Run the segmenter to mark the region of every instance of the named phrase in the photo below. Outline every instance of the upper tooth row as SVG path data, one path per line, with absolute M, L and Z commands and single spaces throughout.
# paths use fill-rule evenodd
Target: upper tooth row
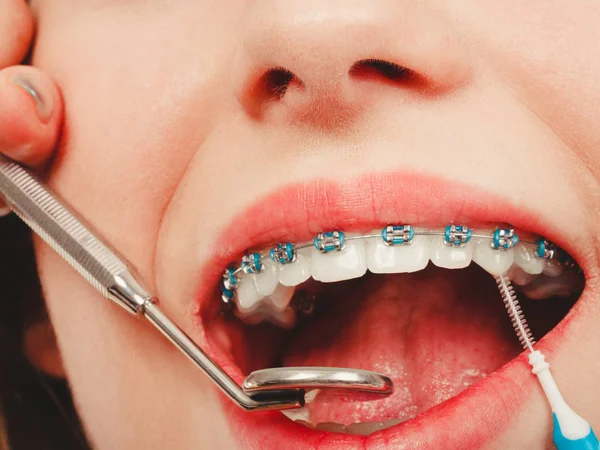
M 240 267 L 229 266 L 223 275 L 222 292 L 222 301 L 230 304 L 240 283 L 238 273 L 257 274 L 265 272 L 265 262 L 269 259 L 280 265 L 279 280 L 283 285 L 291 286 L 296 285 L 312 276 L 318 281 L 335 281 L 363 276 L 367 268 L 373 273 L 387 273 L 410 272 L 424 269 L 431 257 L 432 262 L 440 267 L 453 268 L 467 267 L 473 259 L 486 270 L 494 275 L 504 272 L 515 262 L 520 265 L 529 265 L 531 273 L 542 273 L 544 262 L 555 258 L 560 254 L 554 244 L 542 238 L 534 242 L 520 241 L 513 228 L 498 228 L 490 234 L 476 234 L 468 226 L 450 224 L 442 230 L 416 229 L 410 225 L 387 225 L 379 233 L 351 236 L 347 236 L 340 230 L 319 233 L 312 242 L 295 245 L 289 242 L 276 244 L 267 254 L 249 253 L 243 256 Z M 343 278 L 319 264 L 310 263 L 309 247 L 314 247 L 319 254 L 334 254 L 340 252 L 340 258 L 335 258 L 338 268 L 345 271 Z M 469 244 L 474 237 L 480 243 L 489 240 L 491 245 L 477 245 L 473 256 L 473 248 Z M 427 236 L 440 236 L 444 239 L 432 239 L 430 245 L 424 246 L 422 241 Z M 517 259 L 508 252 L 520 243 Z M 293 262 L 294 270 L 288 270 L 286 266 Z M 369 252 L 363 251 L 367 240 Z M 422 245 L 413 245 L 417 240 Z

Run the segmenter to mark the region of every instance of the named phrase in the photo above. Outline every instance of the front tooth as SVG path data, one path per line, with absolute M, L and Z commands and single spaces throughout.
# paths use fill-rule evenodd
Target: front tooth
M 432 236 L 430 239 L 430 249 L 429 258 L 431 259 L 432 263 L 439 267 L 451 269 L 459 269 L 467 267 L 470 265 L 473 255 L 473 246 L 472 242 L 468 242 L 464 247 L 456 247 L 445 244 L 443 236 Z
M 544 268 L 545 264 L 545 260 L 537 256 L 537 251 L 525 245 L 517 245 L 514 250 L 514 263 L 524 270 L 526 272 L 530 274 L 541 274 Z
M 311 247 L 307 248 L 296 250 L 296 259 L 292 262 L 286 264 L 282 264 L 279 269 L 279 281 L 282 285 L 289 286 L 296 286 L 306 281 L 311 275 Z
M 499 275 L 507 271 L 512 266 L 514 259 L 514 253 L 513 249 L 503 250 L 496 250 L 491 247 L 491 243 L 490 239 L 478 238 L 475 241 L 475 248 L 473 254 L 473 260 L 485 270 L 495 276 Z
M 263 297 L 271 295 L 279 284 L 277 267 L 276 267 L 274 262 L 270 260 L 263 261 L 264 270 L 261 272 L 256 274 L 250 275 L 258 293 Z
M 410 245 L 386 245 L 382 238 L 373 238 L 369 240 L 367 247 L 367 265 L 369 270 L 373 273 L 405 273 L 423 270 L 427 266 L 429 259 L 428 249 L 429 245 L 428 240 L 426 236 L 415 236 Z M 380 233 L 381 229 L 373 232 L 373 234 Z
M 335 250 L 328 253 L 322 254 L 317 248 L 313 247 L 311 251 L 311 273 L 313 278 L 318 281 L 325 282 L 333 282 L 351 279 L 361 277 L 366 273 L 367 268 L 366 245 L 364 240 L 350 240 L 346 239 L 344 250 L 338 251 Z

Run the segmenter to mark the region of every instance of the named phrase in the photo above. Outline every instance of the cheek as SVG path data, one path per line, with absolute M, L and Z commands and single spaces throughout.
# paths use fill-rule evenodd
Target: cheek
M 163 214 L 189 162 L 210 129 L 222 87 L 230 80 L 217 76 L 226 60 L 224 55 L 213 57 L 206 47 L 197 43 L 210 41 L 189 34 L 193 21 L 186 27 L 170 25 L 168 16 L 108 18 L 106 9 L 90 15 L 76 7 L 72 15 L 59 10 L 66 2 L 56 1 L 57 11 L 48 13 L 40 4 L 40 25 L 34 63 L 48 72 L 62 88 L 66 106 L 66 120 L 62 142 L 49 175 L 49 182 L 60 195 L 138 268 L 145 280 L 153 280 L 155 243 Z M 36 240 L 40 278 L 75 401 L 92 442 L 99 448 L 186 448 L 194 441 L 199 448 L 208 443 L 211 448 L 232 448 L 228 432 L 209 381 L 152 329 L 144 323 L 103 299 L 46 246 Z M 152 57 L 143 56 L 151 49 Z
M 230 80 L 221 76 L 226 59 L 225 54 L 213 55 L 209 50 L 214 47 L 197 43 L 208 42 L 193 21 L 182 22 L 182 13 L 166 15 L 148 13 L 136 19 L 114 7 L 92 13 L 75 8 L 74 16 L 41 11 L 38 43 L 34 57 L 34 64 L 46 70 L 61 86 L 66 105 L 66 117 L 63 139 L 48 181 L 85 217 L 93 218 L 95 227 L 131 260 L 147 279 L 152 279 L 152 259 L 154 243 L 163 212 L 187 166 L 211 126 L 220 91 Z
M 600 64 L 597 57 L 600 51 L 600 29 L 597 25 L 600 17 L 600 3 L 593 1 L 580 1 L 575 8 L 567 1 L 544 2 L 540 0 L 526 3 L 513 1 L 509 4 L 489 2 L 461 2 L 457 0 L 450 0 L 453 11 L 457 11 L 459 29 L 470 30 L 469 38 L 475 45 L 473 49 L 481 56 L 482 72 L 489 72 L 511 86 L 520 102 L 527 106 L 570 147 L 577 158 L 584 160 L 596 177 L 600 176 L 600 153 L 596 151 L 600 142 L 600 133 L 597 124 L 600 119 L 600 111 L 597 106 L 600 99 Z M 482 19 L 494 17 L 494 24 Z

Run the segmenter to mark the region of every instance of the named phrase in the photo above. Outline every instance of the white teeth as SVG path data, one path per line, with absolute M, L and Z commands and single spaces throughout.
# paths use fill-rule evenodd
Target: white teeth
M 507 271 L 513 263 L 514 259 L 513 249 L 506 250 L 506 251 L 493 249 L 490 244 L 490 240 L 479 238 L 474 240 L 475 249 L 473 253 L 473 260 L 485 270 L 492 275 L 495 276 L 499 275 Z
M 295 291 L 295 287 L 289 287 L 278 284 L 270 296 L 265 297 L 259 294 L 256 289 L 255 284 L 248 279 L 246 283 L 240 283 L 237 293 L 238 297 L 237 302 L 236 315 L 247 324 L 257 324 L 264 321 L 268 321 L 279 327 L 286 328 L 290 328 L 296 323 L 296 312 L 288 307 Z M 251 278 L 255 275 L 249 275 Z
M 278 285 L 271 295 L 268 298 L 275 308 L 282 310 L 286 309 L 290 302 L 293 296 L 295 291 L 295 287 L 291 287 L 278 284 Z
M 365 274 L 367 269 L 366 244 L 364 240 L 350 240 L 346 239 L 345 248 L 341 251 L 333 251 L 323 254 L 313 246 L 311 256 L 311 270 L 312 276 L 315 280 L 323 282 L 333 282 L 351 279 L 360 277 Z
M 313 402 L 321 392 L 321 389 L 313 389 L 308 391 L 307 391 L 304 397 L 305 399 L 305 404 L 309 404 Z
M 253 312 L 261 302 L 262 299 L 273 294 L 279 285 L 278 279 L 277 268 L 272 261 L 264 260 L 264 271 L 257 274 L 242 274 L 237 292 L 237 301 L 239 309 L 244 313 Z
M 273 261 L 268 259 L 263 261 L 264 270 L 261 272 L 251 276 L 254 282 L 257 291 L 260 295 L 264 296 L 268 296 L 272 294 L 278 285 L 278 269 Z
M 530 274 L 538 274 L 542 273 L 545 265 L 545 260 L 538 257 L 537 252 L 533 249 L 527 246 L 523 245 L 519 245 L 514 248 L 514 263 L 524 270 L 526 272 Z
M 400 273 L 413 272 L 422 270 L 427 266 L 429 259 L 428 249 L 429 245 L 427 236 L 415 236 L 411 245 L 405 245 L 389 246 L 384 243 L 382 239 L 373 239 L 369 240 L 367 248 L 367 265 L 369 270 L 373 273 Z M 376 230 L 373 234 L 377 233 Z
M 237 290 L 237 301 L 238 309 L 243 313 L 254 311 L 264 296 L 258 293 L 256 286 L 252 279 L 255 275 L 245 274 L 240 277 L 239 286 Z
M 296 260 L 287 264 L 282 264 L 279 269 L 279 281 L 282 285 L 289 286 L 296 286 L 306 281 L 311 275 L 311 248 L 304 248 L 296 251 Z
M 294 409 L 284 410 L 280 410 L 282 414 L 291 420 L 299 423 L 306 424 L 304 425 L 310 424 L 310 410 L 305 406 L 303 407 Z M 307 400 L 305 394 L 305 403 L 309 403 Z
M 458 269 L 468 267 L 471 263 L 473 252 L 473 244 L 470 242 L 463 247 L 453 247 L 445 244 L 443 237 L 433 236 L 430 240 L 430 249 L 429 258 L 431 259 L 432 263 L 439 267 L 451 269 Z
M 545 264 L 543 270 L 544 275 L 546 275 L 550 277 L 555 277 L 560 275 L 563 273 L 564 269 L 563 264 L 558 261 L 552 259 L 552 260 L 545 261 Z
M 240 273 L 235 299 L 237 306 L 235 314 L 247 323 L 257 323 L 267 321 L 284 328 L 292 327 L 297 321 L 297 312 L 289 306 L 297 286 L 305 282 L 312 276 L 314 280 L 322 282 L 335 282 L 362 277 L 368 271 L 379 274 L 416 272 L 425 269 L 429 261 L 440 268 L 455 269 L 467 268 L 472 260 L 493 276 L 507 273 L 510 279 L 529 297 L 534 299 L 569 295 L 577 291 L 579 278 L 567 282 L 563 278 L 564 267 L 560 261 L 539 258 L 535 249 L 523 243 L 507 250 L 491 248 L 491 238 L 474 237 L 463 247 L 446 246 L 442 235 L 415 235 L 410 245 L 387 245 L 379 236 L 382 230 L 374 230 L 368 238 L 353 239 L 347 235 L 343 250 L 323 253 L 313 246 L 296 250 L 295 260 L 287 264 L 279 264 L 268 258 L 262 259 L 263 271 L 256 274 Z M 352 425 L 347 427 L 348 431 L 360 434 L 374 431 L 381 425 L 376 422 L 372 424 L 356 424 L 356 430 L 351 430 Z M 338 424 L 322 423 L 324 429 L 335 428 Z

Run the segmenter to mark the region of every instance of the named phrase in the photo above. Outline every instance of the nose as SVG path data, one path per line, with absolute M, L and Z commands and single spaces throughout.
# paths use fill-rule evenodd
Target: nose
M 267 119 L 295 119 L 303 122 L 339 124 L 341 118 L 351 120 L 372 106 L 373 102 L 383 97 L 440 96 L 453 91 L 465 83 L 470 73 L 470 63 L 467 52 L 453 29 L 451 20 L 435 8 L 423 6 L 429 2 L 378 0 L 256 0 L 249 8 L 243 24 L 241 41 L 234 63 L 233 82 L 238 100 L 251 115 Z

